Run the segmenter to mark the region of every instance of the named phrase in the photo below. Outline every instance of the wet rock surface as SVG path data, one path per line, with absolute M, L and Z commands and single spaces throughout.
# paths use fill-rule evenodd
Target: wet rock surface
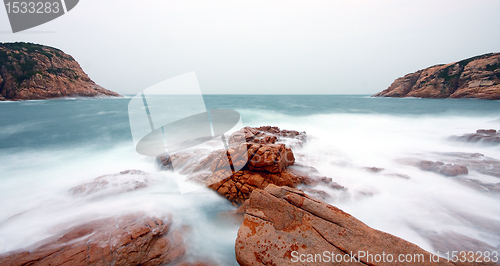
M 211 169 L 214 173 L 222 169 L 226 169 L 244 167 L 249 170 L 258 172 L 275 173 L 281 173 L 287 166 L 292 165 L 295 161 L 295 159 L 292 151 L 283 144 L 259 144 L 245 143 L 237 147 L 232 147 L 226 152 L 219 155 L 211 164 Z
M 94 181 L 87 183 L 82 184 L 74 187 L 69 190 L 70 193 L 75 196 L 85 196 L 89 195 L 96 196 L 101 196 L 113 194 L 117 194 L 135 190 L 146 187 L 149 181 L 147 173 L 143 171 L 139 170 L 125 170 L 118 174 L 106 175 L 98 177 Z
M 435 153 L 439 156 L 449 162 L 466 166 L 470 170 L 479 172 L 479 173 L 496 177 L 500 177 L 500 160 L 485 156 L 484 154 L 478 153 L 447 152 L 449 153 Z
M 436 162 L 423 160 L 425 161 L 420 161 L 419 166 L 420 169 L 427 171 L 433 171 L 433 172 L 447 176 L 451 176 L 466 175 L 468 174 L 468 170 L 466 166 L 457 164 L 448 164 L 438 161 Z
M 484 192 L 496 193 L 500 193 L 500 182 L 495 183 L 491 183 L 483 182 L 477 179 L 469 178 L 459 178 L 456 180 L 464 185 L 479 191 Z
M 479 129 L 474 133 L 466 134 L 459 136 L 452 136 L 448 139 L 455 141 L 459 141 L 476 143 L 479 142 L 489 144 L 500 144 L 500 132 L 494 129 Z
M 261 173 L 257 173 L 252 171 L 244 170 L 235 173 L 228 178 L 224 179 L 221 181 L 209 185 L 209 187 L 225 198 L 229 200 L 229 201 L 238 205 L 242 203 L 249 198 L 251 194 L 255 189 L 264 188 L 271 184 L 283 186 L 294 187 L 302 182 L 300 177 L 287 170 L 277 174 Z
M 372 254 L 392 254 L 395 258 L 400 254 L 424 254 L 426 261 L 414 265 L 452 265 L 445 260 L 431 263 L 427 260 L 431 254 L 417 246 L 400 238 L 374 229 L 339 209 L 324 202 L 333 200 L 341 194 L 351 194 L 355 198 L 366 198 L 376 196 L 377 191 L 356 188 L 352 191 L 330 177 L 323 176 L 313 167 L 295 163 L 295 155 L 289 145 L 299 147 L 306 142 L 305 134 L 269 126 L 257 128 L 247 127 L 228 137 L 229 149 L 200 150 L 157 156 L 156 163 L 163 170 L 175 170 L 187 175 L 191 180 L 204 184 L 235 205 L 240 205 L 239 209 L 218 214 L 223 220 L 241 224 L 235 246 L 236 259 L 240 265 L 290 265 L 295 257 L 301 254 L 322 254 L 327 250 L 330 255 L 350 258 L 348 264 L 381 265 L 407 265 L 408 263 L 387 263 L 375 262 L 359 256 L 359 251 Z M 209 261 L 195 261 L 184 256 L 185 250 L 181 233 L 172 229 L 171 224 L 163 219 L 141 215 L 131 215 L 115 218 L 101 219 L 65 230 L 62 234 L 37 244 L 29 249 L 16 251 L 0 256 L 0 265 L 165 265 L 218 265 Z M 496 176 L 500 162 L 478 153 L 433 153 L 428 160 L 410 158 L 403 162 L 427 171 L 432 171 L 454 179 L 479 191 L 500 192 L 500 183 L 486 183 L 468 176 L 469 170 Z M 131 191 L 148 186 L 151 182 L 147 173 L 139 170 L 127 170 L 114 175 L 105 175 L 69 190 L 74 197 L 91 197 Z M 498 248 L 455 232 L 416 231 L 423 237 L 429 240 L 433 247 L 440 252 L 449 251 L 454 248 L 470 252 L 474 246 L 479 251 L 492 251 Z M 385 176 L 410 180 L 410 176 L 375 166 L 362 167 L 363 165 L 353 167 L 374 178 Z M 493 234 L 498 233 L 498 225 L 476 217 L 465 217 L 466 222 L 475 224 Z M 329 263 L 298 263 L 296 265 L 324 265 Z
M 0 265 L 8 265 L 12 266 L 23 265 L 153 265 L 162 265 L 174 261 L 186 253 L 181 234 L 171 229 L 171 225 L 156 217 L 148 217 L 141 214 L 133 214 L 115 218 L 108 218 L 97 220 L 67 229 L 62 235 L 45 240 L 26 250 L 18 250 L 0 256 Z
M 261 127 L 246 127 L 232 134 L 229 138 L 229 145 L 232 145 L 236 143 L 246 142 L 249 143 L 258 143 L 273 144 L 280 141 L 286 141 L 288 145 L 293 148 L 295 146 L 302 146 L 307 140 L 307 134 L 304 132 L 300 132 L 293 130 L 282 130 L 277 127 L 267 126 Z
M 277 127 L 266 126 L 257 128 L 246 127 L 232 134 L 228 139 L 229 147 L 228 151 L 220 150 L 215 150 L 206 155 L 199 153 L 177 153 L 170 156 L 164 155 L 156 157 L 157 166 L 164 170 L 178 170 L 182 173 L 189 175 L 191 180 L 205 185 L 214 190 L 234 204 L 242 204 L 256 188 L 264 188 L 269 184 L 294 187 L 304 181 L 307 175 L 286 168 L 296 163 L 293 151 L 282 142 L 290 143 L 301 146 L 306 142 L 306 133 L 289 130 L 281 130 Z
M 498 182 L 482 181 L 474 177 L 469 177 L 469 174 L 474 172 L 495 177 L 500 177 L 500 161 L 480 153 L 448 152 L 439 152 L 437 153 L 428 154 L 430 158 L 442 160 L 443 161 L 437 161 L 421 160 L 414 158 L 398 159 L 400 163 L 414 166 L 426 171 L 432 171 L 445 176 L 454 178 L 458 182 L 466 186 L 481 192 L 494 193 L 499 193 L 500 185 L 500 178 Z
M 499 252 L 500 248 L 492 246 L 488 244 L 468 236 L 451 231 L 447 231 L 439 233 L 435 232 L 420 232 L 420 234 L 430 241 L 435 250 L 441 254 L 452 251 L 469 253 L 473 251 L 474 255 L 479 254 L 483 254 L 486 252 Z M 495 262 L 490 264 L 495 265 Z M 477 260 L 478 262 L 481 260 Z
M 237 204 L 243 203 L 250 195 L 255 188 L 264 188 L 269 184 L 283 185 L 293 187 L 302 182 L 301 177 L 293 172 L 285 168 L 295 162 L 292 150 L 286 148 L 284 144 L 241 144 L 239 148 L 233 147 L 226 153 L 220 154 L 213 162 L 211 166 L 212 174 L 202 181 L 211 188 L 230 201 Z M 230 169 L 232 169 L 236 166 L 244 166 L 243 170 L 232 173 Z M 225 159 L 230 157 L 230 160 Z
M 334 255 L 344 256 L 348 257 L 348 262 L 343 264 L 394 265 L 407 265 L 407 263 L 382 263 L 371 262 L 359 255 L 358 251 L 368 252 L 372 254 L 392 253 L 395 257 L 401 254 L 424 254 L 428 259 L 431 254 L 413 244 L 392 235 L 371 228 L 355 218 L 335 207 L 311 198 L 301 191 L 292 188 L 269 185 L 266 189 L 254 191 L 248 201 L 243 223 L 239 230 L 235 248 L 237 261 L 241 265 L 292 265 L 292 259 L 298 258 L 299 254 L 322 254 L 327 251 Z M 441 258 L 440 262 L 426 263 L 417 263 L 421 265 L 452 265 Z M 323 265 L 320 263 L 309 263 L 306 265 Z

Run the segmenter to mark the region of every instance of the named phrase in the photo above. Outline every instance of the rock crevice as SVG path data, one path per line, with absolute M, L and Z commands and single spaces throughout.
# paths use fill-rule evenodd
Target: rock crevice
M 239 230 L 235 248 L 237 261 L 241 265 L 288 265 L 292 263 L 292 258 L 296 258 L 298 254 L 322 254 L 327 251 L 334 255 L 344 256 L 346 254 L 353 260 L 339 264 L 382 265 L 405 265 L 409 263 L 394 261 L 390 263 L 370 260 L 368 256 L 363 258 L 362 254 L 391 254 L 395 259 L 401 254 L 422 254 L 426 259 L 414 265 L 453 265 L 442 258 L 437 262 L 429 262 L 431 254 L 417 246 L 400 238 L 369 227 L 367 225 L 339 209 L 318 200 L 312 199 L 299 190 L 286 187 L 280 187 L 270 184 L 263 190 L 257 189 L 251 194 L 242 225 Z M 306 261 L 311 265 L 323 265 L 326 261 Z

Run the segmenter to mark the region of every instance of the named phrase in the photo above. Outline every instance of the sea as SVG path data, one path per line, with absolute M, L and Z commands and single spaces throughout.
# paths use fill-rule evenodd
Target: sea
M 500 101 L 464 99 L 376 98 L 367 95 L 202 95 L 207 109 L 231 109 L 240 113 L 242 126 L 277 126 L 282 129 L 306 131 L 308 138 L 304 145 L 293 147 L 297 165 L 315 167 L 317 175 L 328 177 L 348 189 L 339 191 L 317 185 L 316 189 L 324 190 L 331 195 L 323 200 L 341 209 L 374 228 L 398 236 L 434 253 L 438 251 L 432 239 L 460 234 L 461 239 L 476 240 L 493 248 L 500 249 L 500 193 L 478 189 L 464 184 L 463 179 L 473 179 L 490 184 L 500 183 L 500 178 L 471 170 L 466 177 L 449 177 L 420 169 L 406 162 L 413 160 L 445 160 L 439 154 L 452 153 L 480 153 L 489 158 L 500 160 L 500 145 L 451 141 L 450 136 L 472 133 L 479 129 L 500 129 Z M 61 233 L 61 229 L 96 219 L 138 212 L 171 220 L 173 228 L 183 228 L 188 260 L 210 261 L 222 265 L 237 265 L 234 249 L 239 224 L 224 215 L 237 208 L 206 187 L 190 193 L 181 193 L 171 172 L 158 170 L 153 156 L 145 156 L 136 152 L 129 121 L 128 105 L 132 95 L 121 98 L 89 99 L 77 98 L 7 102 L 0 102 L 0 253 L 31 247 L 39 241 Z M 130 168 L 147 172 L 148 183 L 146 187 L 125 192 L 83 196 L 75 196 L 70 192 L 72 187 L 91 182 L 102 175 L 114 175 Z M 384 168 L 379 172 L 369 171 L 369 167 Z

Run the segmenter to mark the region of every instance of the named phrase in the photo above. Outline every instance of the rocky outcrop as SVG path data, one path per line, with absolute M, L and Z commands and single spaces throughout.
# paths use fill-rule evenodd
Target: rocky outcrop
M 256 128 L 246 127 L 232 134 L 228 139 L 229 147 L 228 151 L 216 150 L 204 156 L 202 149 L 188 152 L 180 152 L 170 155 L 165 154 L 157 157 L 156 162 L 161 170 L 175 170 L 182 174 L 187 175 L 190 180 L 200 183 L 212 189 L 235 205 L 241 205 L 247 200 L 255 189 L 263 189 L 270 184 L 294 188 L 300 185 L 309 195 L 321 199 L 327 199 L 333 197 L 326 192 L 312 187 L 321 184 L 335 190 L 346 191 L 347 188 L 335 182 L 331 178 L 320 175 L 314 167 L 295 164 L 295 155 L 289 145 L 299 147 L 305 144 L 307 140 L 307 133 L 290 130 L 282 130 L 277 127 L 265 126 Z M 370 172 L 377 168 L 371 167 Z
M 482 174 L 498 177 L 500 177 L 500 161 L 496 159 L 489 157 L 483 155 L 485 154 L 477 153 L 473 153 L 451 152 L 445 153 L 434 153 L 438 156 L 447 162 L 462 165 L 466 167 L 470 170 L 476 171 Z
M 468 167 L 465 165 L 457 163 L 447 163 L 440 161 L 422 160 L 414 158 L 407 158 L 405 159 L 399 159 L 397 160 L 399 163 L 413 166 L 425 171 L 431 171 L 445 176 L 452 177 L 463 175 L 468 175 L 469 171 Z
M 437 162 L 424 160 L 419 163 L 420 170 L 421 169 L 427 171 L 433 171 L 433 172 L 447 176 L 451 176 L 466 175 L 468 174 L 468 169 L 467 167 L 463 165 L 453 164 L 446 164 L 442 162 L 438 161 Z
M 474 133 L 467 134 L 460 136 L 452 136 L 451 135 L 450 140 L 467 142 L 479 142 L 491 144 L 500 144 L 500 132 L 496 132 L 498 131 L 494 129 L 479 129 Z
M 251 143 L 275 144 L 278 141 L 285 141 L 288 146 L 302 146 L 306 142 L 307 138 L 307 134 L 304 132 L 300 132 L 293 130 L 280 130 L 278 127 L 266 126 L 251 128 L 253 127 L 246 127 L 234 133 L 230 136 L 228 141 L 230 145 L 236 144 L 244 142 Z
M 258 189 L 253 192 L 246 204 L 244 220 L 238 232 L 235 249 L 237 262 L 241 265 L 290 265 L 297 261 L 301 265 L 323 265 L 334 262 L 341 264 L 364 265 L 402 265 L 413 264 L 406 262 L 398 262 L 398 256 L 411 254 L 412 258 L 421 253 L 423 260 L 413 265 L 453 265 L 443 259 L 435 256 L 415 245 L 395 236 L 371 228 L 350 215 L 335 207 L 309 197 L 301 191 L 292 188 L 270 185 L 263 190 Z M 386 261 L 381 261 L 383 253 Z M 393 262 L 388 262 L 389 254 Z M 431 262 L 430 257 L 438 261 Z M 376 253 L 380 258 L 375 257 Z
M 474 57 L 450 64 L 433 66 L 407 75 L 395 80 L 388 89 L 374 95 L 374 97 L 410 97 L 433 98 L 474 98 L 500 100 L 500 53 L 492 53 Z
M 67 230 L 61 235 L 41 242 L 29 249 L 14 251 L 0 256 L 0 265 L 13 266 L 32 265 L 162 265 L 172 262 L 179 258 L 186 252 L 181 235 L 171 229 L 171 225 L 156 217 L 145 217 L 139 214 L 123 216 L 119 218 L 109 218 L 97 220 L 77 226 Z
M 220 155 L 214 160 L 211 166 L 212 171 L 216 172 L 220 169 L 228 169 L 227 163 L 231 164 L 231 166 L 246 163 L 245 168 L 254 171 L 272 173 L 281 173 L 287 166 L 292 165 L 295 161 L 295 159 L 292 151 L 283 144 L 257 144 L 245 143 L 237 147 L 230 148 L 228 152 Z M 231 160 L 225 160 L 227 155 Z
M 287 171 L 286 167 L 293 164 L 295 160 L 292 151 L 283 144 L 257 144 L 245 143 L 237 147 L 230 148 L 228 152 L 224 152 L 217 157 L 211 164 L 212 174 L 202 181 L 211 188 L 230 201 L 236 204 L 241 204 L 248 198 L 254 189 L 260 188 L 264 188 L 269 184 L 294 187 L 303 181 L 300 177 L 291 171 Z M 234 165 L 245 165 L 242 170 L 231 173 Z
M 249 198 L 253 191 L 257 189 L 262 189 L 271 184 L 282 186 L 294 187 L 303 182 L 302 181 L 301 177 L 294 174 L 293 172 L 286 170 L 278 174 L 260 173 L 252 172 L 254 171 L 242 170 L 244 171 L 239 171 L 227 178 L 212 184 L 209 187 L 231 202 L 239 205 Z
M 266 126 L 257 128 L 246 127 L 232 134 L 228 139 L 229 147 L 228 151 L 216 150 L 203 156 L 203 151 L 199 151 L 188 153 L 179 152 L 171 155 L 161 155 L 156 158 L 156 162 L 162 170 L 175 170 L 182 174 L 188 175 L 191 180 L 201 183 L 214 190 L 234 204 L 239 205 L 248 199 L 253 190 L 265 188 L 269 184 L 293 187 L 306 181 L 310 180 L 307 175 L 298 171 L 287 169 L 287 167 L 294 164 L 295 158 L 292 150 L 286 145 L 293 145 L 302 146 L 306 140 L 306 133 L 290 130 L 281 130 L 277 127 Z
M 468 177 L 469 171 L 477 172 L 482 174 L 496 177 L 500 177 L 500 161 L 490 157 L 484 156 L 484 154 L 478 153 L 448 152 L 435 152 L 437 153 L 426 154 L 427 158 L 438 161 L 424 160 L 413 158 L 398 159 L 398 163 L 414 166 L 426 171 L 432 171 L 452 178 L 462 184 L 482 192 L 496 193 L 500 193 L 500 183 L 496 182 L 488 183 L 472 178 Z
M 120 96 L 119 94 L 102 88 L 89 78 L 74 58 L 58 49 L 46 46 L 29 43 L 18 43 L 0 43 L 0 100 L 24 100 L 43 99 L 63 97 L 85 97 L 108 96 Z
M 294 157 L 289 146 L 301 146 L 306 142 L 307 136 L 305 132 L 300 132 L 292 130 L 280 130 L 278 127 L 264 126 L 259 128 L 246 127 L 233 133 L 228 139 L 228 146 L 234 151 L 240 148 L 244 148 L 248 149 L 251 145 L 247 144 L 256 144 L 269 145 L 266 149 L 273 147 L 272 144 L 280 144 L 280 153 L 289 153 Z M 164 154 L 156 157 L 156 163 L 160 170 L 171 170 L 175 169 L 185 174 L 189 174 L 193 172 L 198 172 L 204 170 L 208 170 L 214 160 L 221 160 L 220 156 L 225 152 L 222 150 L 211 151 L 208 155 L 201 150 L 193 153 L 179 152 L 172 154 Z M 261 155 L 256 156 L 253 163 L 250 159 L 254 156 L 254 152 L 250 151 L 248 155 L 245 159 L 241 158 L 238 163 L 242 163 L 246 164 L 246 160 L 250 160 L 249 166 L 259 168 L 259 163 L 268 163 L 267 160 L 272 158 L 265 158 L 257 160 Z M 287 154 L 281 154 L 280 160 L 287 159 L 289 165 L 293 164 L 294 158 L 287 158 Z M 233 162 L 239 157 L 239 152 L 238 155 L 231 155 Z M 258 147 L 265 147 L 263 146 L 252 146 L 252 149 Z M 286 152 L 282 149 L 286 144 Z M 264 155 L 269 156 L 269 150 Z M 276 165 L 278 168 L 283 168 L 283 166 Z M 245 143 L 246 146 L 240 146 Z M 272 156 L 277 156 L 277 153 Z M 259 151 L 263 153 L 264 150 Z M 227 157 L 229 155 L 226 151 Z M 267 166 L 271 167 L 272 164 Z

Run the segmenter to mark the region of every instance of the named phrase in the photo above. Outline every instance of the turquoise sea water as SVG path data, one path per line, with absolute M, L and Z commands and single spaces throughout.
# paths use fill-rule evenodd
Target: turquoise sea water
M 115 99 L 82 99 L 5 102 L 0 103 L 0 110 L 2 114 L 0 129 L 0 148 L 31 149 L 29 148 L 89 145 L 108 146 L 131 138 L 127 108 L 130 98 L 117 98 Z M 257 123 L 259 118 L 252 111 L 278 114 L 301 118 L 314 115 L 343 114 L 361 114 L 407 116 L 435 116 L 500 117 L 500 101 L 461 99 L 375 98 L 364 95 L 205 95 L 204 98 L 207 109 L 226 108 L 240 111 L 243 123 Z
M 254 126 L 270 125 L 307 132 L 309 136 L 308 144 L 301 148 L 294 148 L 298 164 L 314 166 L 322 174 L 349 188 L 347 193 L 329 192 L 333 196 L 326 200 L 375 228 L 394 234 L 417 244 L 434 253 L 435 247 L 422 231 L 433 231 L 437 234 L 450 231 L 478 240 L 498 249 L 500 242 L 500 234 L 471 224 L 456 215 L 471 216 L 500 228 L 500 198 L 498 194 L 481 192 L 465 186 L 455 180 L 400 163 L 401 159 L 408 158 L 438 160 L 436 152 L 478 152 L 500 161 L 500 146 L 451 142 L 449 136 L 470 133 L 480 128 L 500 128 L 500 101 L 461 99 L 372 98 L 366 95 L 204 95 L 207 109 L 224 108 L 240 112 L 243 125 Z M 130 97 L 111 99 L 75 99 L 11 102 L 0 102 L 0 203 L 0 253 L 27 246 L 56 233 L 58 224 L 76 224 L 92 219 L 134 211 L 142 211 L 152 215 L 174 214 L 176 224 L 187 224 L 194 228 L 186 239 L 192 257 L 209 257 L 214 261 L 228 265 L 234 264 L 234 242 L 238 226 L 221 221 L 217 213 L 233 209 L 231 205 L 210 191 L 188 196 L 176 194 L 176 186 L 167 173 L 157 171 L 152 158 L 135 153 L 129 124 L 127 107 Z M 68 192 L 71 187 L 90 181 L 101 175 L 114 174 L 127 169 L 139 169 L 150 173 L 151 184 L 145 189 L 91 200 L 72 197 Z M 363 167 L 382 167 L 386 173 L 399 173 L 411 176 L 409 181 L 366 172 Z M 500 178 L 485 175 L 472 171 L 468 176 L 486 183 L 500 183 Z

